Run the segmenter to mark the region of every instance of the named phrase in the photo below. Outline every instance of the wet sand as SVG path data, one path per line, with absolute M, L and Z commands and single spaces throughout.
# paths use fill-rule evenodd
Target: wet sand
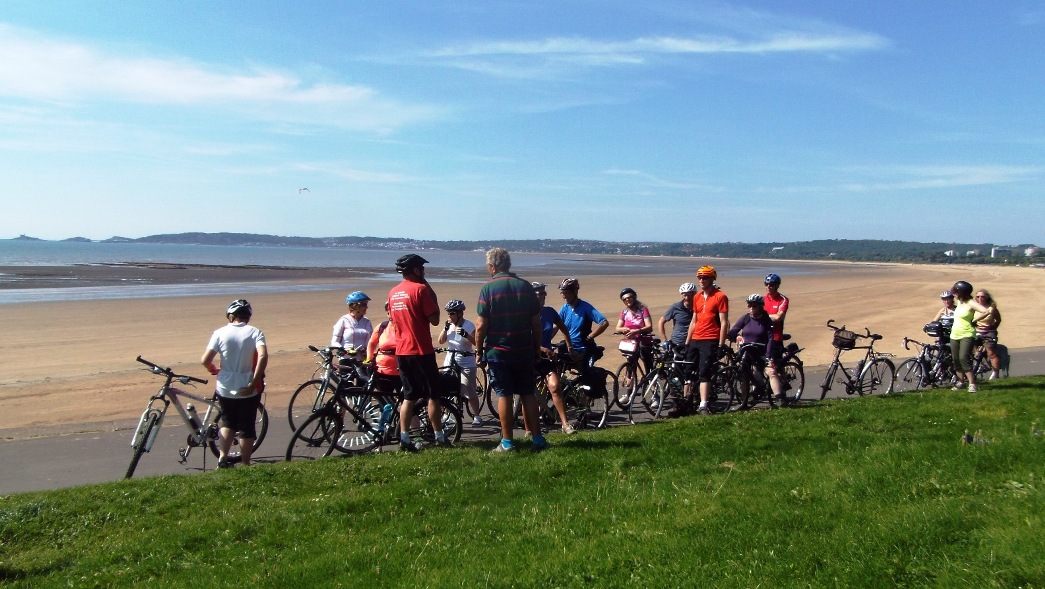
M 138 355 L 188 374 L 207 376 L 198 362 L 211 332 L 222 325 L 229 296 L 184 296 L 160 298 L 0 304 L 0 429 L 65 426 L 136 418 L 160 383 L 133 360 Z M 976 288 L 988 288 L 998 301 L 1005 318 L 1000 331 L 1002 342 L 1013 348 L 1039 346 L 1045 339 L 1045 326 L 1036 307 L 1021 302 L 1035 299 L 1045 286 L 1045 271 L 1030 268 L 880 264 L 815 263 L 816 273 L 785 275 L 781 291 L 792 299 L 786 327 L 802 348 L 807 365 L 827 364 L 832 354 L 827 318 L 858 330 L 866 326 L 885 337 L 879 349 L 907 358 L 900 344 L 903 335 L 924 340 L 921 328 L 939 309 L 938 294 L 959 278 L 971 281 Z M 369 315 L 375 321 L 383 319 L 380 303 L 392 284 L 367 272 L 339 269 L 240 268 L 151 264 L 147 266 L 77 266 L 34 270 L 42 280 L 49 271 L 56 286 L 88 279 L 98 286 L 157 279 L 159 284 L 265 281 L 339 283 L 343 288 L 310 292 L 268 292 L 250 295 L 255 311 L 254 324 L 265 330 L 272 358 L 268 374 L 268 406 L 281 415 L 291 392 L 314 372 L 316 359 L 306 346 L 328 344 L 332 325 L 345 310 L 344 295 L 361 288 L 377 301 Z M 580 274 L 581 297 L 595 304 L 614 324 L 622 306 L 616 295 L 623 286 L 634 287 L 657 319 L 677 297 L 678 284 L 693 280 L 693 270 L 707 260 L 686 260 L 673 269 L 639 275 Z M 441 301 L 459 297 L 469 305 L 466 317 L 473 320 L 474 301 L 483 278 L 481 269 L 433 270 L 429 275 Z M 744 297 L 753 292 L 764 293 L 760 277 L 722 273 L 718 282 L 732 300 L 731 322 L 745 312 Z M 552 285 L 548 303 L 557 308 L 562 303 L 553 287 L 564 277 L 545 267 L 546 274 L 523 275 Z M 609 349 L 603 365 L 617 366 L 616 339 L 604 334 L 599 341 Z M 739 262 L 722 260 L 722 267 Z

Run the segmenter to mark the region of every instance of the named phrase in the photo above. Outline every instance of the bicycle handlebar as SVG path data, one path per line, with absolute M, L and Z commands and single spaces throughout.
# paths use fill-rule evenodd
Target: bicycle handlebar
M 437 347 L 433 349 L 437 353 L 450 353 L 455 354 L 461 356 L 475 356 L 475 353 L 466 351 L 458 350 L 452 350 L 448 348 Z
M 865 334 L 861 334 L 853 332 L 854 336 L 859 338 L 870 339 L 877 341 L 884 338 L 879 334 L 873 334 L 869 328 L 865 327 Z M 840 327 L 835 326 L 833 319 L 829 319 L 826 324 L 826 326 L 836 332 L 846 330 L 848 330 L 844 324 Z
M 202 384 L 207 384 L 209 380 L 186 375 L 175 374 L 169 367 L 165 368 L 146 360 L 139 355 L 136 357 L 136 361 L 150 367 L 152 372 L 158 374 L 162 374 L 172 379 L 180 380 L 183 384 L 187 384 L 189 382 L 194 382 Z

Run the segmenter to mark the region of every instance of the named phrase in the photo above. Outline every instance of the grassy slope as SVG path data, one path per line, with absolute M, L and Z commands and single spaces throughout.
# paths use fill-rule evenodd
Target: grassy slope
M 552 439 L 556 447 L 544 454 L 491 455 L 485 446 L 258 467 L 196 476 L 171 476 L 0 498 L 0 580 L 15 586 L 141 585 L 156 579 L 164 586 L 230 586 L 230 578 L 254 586 L 516 586 L 520 587 L 815 586 L 1045 587 L 1045 505 L 1041 480 L 1045 472 L 1045 438 L 1030 433 L 1035 420 L 1045 427 L 1044 378 L 1008 380 L 977 396 L 941 391 L 887 398 L 832 402 L 802 409 L 676 420 Z M 962 446 L 960 437 L 981 428 L 991 443 Z

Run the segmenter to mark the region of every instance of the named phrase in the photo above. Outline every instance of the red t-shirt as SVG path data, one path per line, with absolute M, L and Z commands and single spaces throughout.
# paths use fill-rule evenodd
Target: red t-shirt
M 694 314 L 690 329 L 690 340 L 719 340 L 721 333 L 720 313 L 728 313 L 728 297 L 720 290 L 716 289 L 712 294 L 706 296 L 703 292 L 696 293 L 693 303 Z
M 787 297 L 778 293 L 774 296 L 768 293 L 764 296 L 765 306 L 765 310 L 768 314 L 773 315 L 779 313 L 786 313 L 789 301 Z M 773 336 L 774 341 L 783 341 L 782 336 L 784 332 L 784 320 L 779 321 L 774 321 Z
M 389 314 L 396 327 L 396 355 L 404 356 L 429 354 L 434 353 L 429 316 L 440 311 L 435 293 L 427 283 L 415 282 L 405 280 L 389 291 Z

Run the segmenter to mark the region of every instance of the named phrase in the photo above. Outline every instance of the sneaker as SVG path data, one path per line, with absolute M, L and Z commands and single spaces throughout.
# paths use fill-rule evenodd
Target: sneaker
M 423 447 L 422 441 L 412 440 L 409 442 L 405 442 L 400 439 L 400 450 L 415 453 L 421 451 Z
M 659 402 L 657 398 L 654 398 L 649 404 L 650 408 L 655 409 L 659 406 Z
M 619 397 L 618 400 L 619 405 L 624 406 L 626 406 L 629 402 L 629 397 L 625 395 Z
M 532 451 L 536 453 L 541 452 L 550 448 L 550 444 L 546 441 L 540 444 L 534 443 L 532 447 Z
M 994 380 L 999 378 L 999 374 L 997 370 L 993 370 L 990 374 L 988 378 L 988 380 Z
M 968 392 L 971 393 L 977 393 L 978 391 L 977 385 L 971 384 L 968 388 Z
M 483 424 L 483 420 L 479 415 L 475 415 L 472 421 L 472 426 L 475 427 L 481 427 Z
M 515 451 L 515 446 L 505 446 L 501 443 L 498 443 L 492 451 L 494 453 L 510 453 Z
M 436 437 L 434 441 L 435 445 L 441 447 L 452 447 L 452 444 L 445 436 L 441 438 Z
M 702 406 L 697 409 L 697 414 L 702 415 L 709 415 L 710 413 L 710 409 L 706 406 Z
M 950 389 L 953 391 L 959 391 L 965 388 L 964 384 L 960 382 L 958 382 Z
M 574 427 L 570 424 L 569 423 L 565 423 L 562 427 L 562 432 L 567 435 L 571 435 L 576 433 L 576 431 Z
M 218 469 L 225 469 L 232 468 L 232 464 L 227 457 L 222 457 L 218 459 L 217 466 Z

